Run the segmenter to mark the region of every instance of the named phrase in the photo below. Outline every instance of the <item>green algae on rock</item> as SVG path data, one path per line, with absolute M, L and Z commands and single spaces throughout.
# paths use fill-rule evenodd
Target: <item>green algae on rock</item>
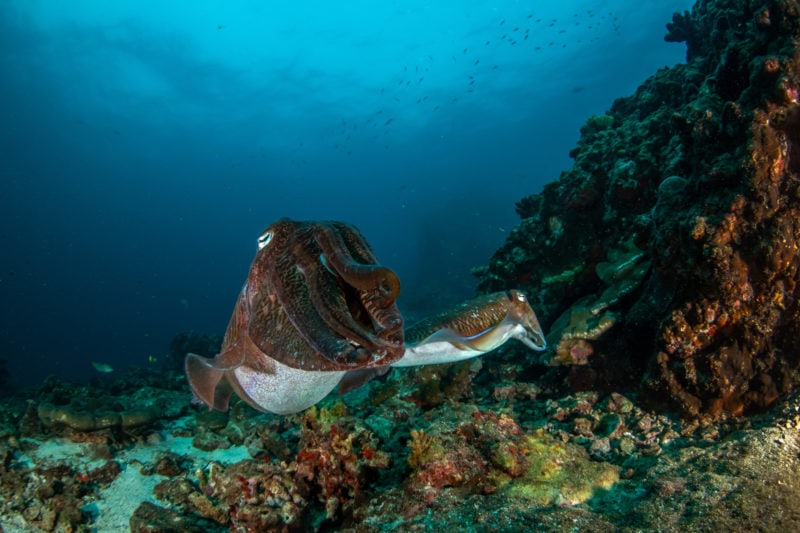
M 527 458 L 530 465 L 523 476 L 500 489 L 510 497 L 543 507 L 555 505 L 570 506 L 586 502 L 600 491 L 609 490 L 619 479 L 619 467 L 606 463 L 591 460 L 584 448 L 558 441 L 541 431 L 527 437 Z

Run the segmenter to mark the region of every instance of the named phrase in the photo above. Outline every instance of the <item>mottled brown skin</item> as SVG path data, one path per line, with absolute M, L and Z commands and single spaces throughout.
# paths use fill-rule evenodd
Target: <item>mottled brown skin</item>
M 356 227 L 340 222 L 297 222 L 282 218 L 267 228 L 261 235 L 273 234 L 270 241 L 257 253 L 245 286 L 247 333 L 261 351 L 287 366 L 305 370 L 349 370 L 366 366 L 386 365 L 403 356 L 403 321 L 395 302 L 400 290 L 399 280 L 392 270 L 379 265 L 369 245 Z
M 472 337 L 496 326 L 510 314 L 521 317 L 529 315 L 535 316 L 526 300 L 518 300 L 516 296 L 520 291 L 506 291 L 482 295 L 461 304 L 453 308 L 423 320 L 407 330 L 405 335 L 407 344 L 412 345 L 422 341 L 434 332 L 444 329 L 455 331 L 464 337 Z M 534 325 L 539 328 L 538 322 Z
M 236 369 L 250 369 L 263 374 L 276 374 L 276 364 L 303 371 L 329 372 L 346 371 L 389 365 L 402 357 L 404 352 L 403 321 L 395 302 L 400 290 L 399 280 L 393 271 L 380 265 L 366 240 L 355 227 L 341 222 L 298 222 L 283 218 L 268 227 L 259 238 L 259 248 L 237 302 L 226 332 L 221 351 L 213 360 L 189 354 L 186 360 L 186 373 L 193 391 L 198 398 L 211 407 L 226 411 L 232 391 L 253 404 L 235 373 Z

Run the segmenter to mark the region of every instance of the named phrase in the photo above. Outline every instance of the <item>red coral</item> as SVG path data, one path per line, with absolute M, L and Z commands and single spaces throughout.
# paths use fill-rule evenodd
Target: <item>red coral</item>
M 328 431 L 324 431 L 313 412 L 304 417 L 300 449 L 289 469 L 294 472 L 295 483 L 306 498 L 315 498 L 325 504 L 327 519 L 334 519 L 344 512 L 349 512 L 364 486 L 371 469 L 388 467 L 390 456 L 377 450 L 371 433 L 365 429 L 356 429 L 349 420 L 340 420 L 338 424 L 329 426 Z
M 471 414 L 472 420 L 453 427 L 442 424 L 430 431 L 413 431 L 409 444 L 410 448 L 409 463 L 414 470 L 406 485 L 406 489 L 427 503 L 431 502 L 444 487 L 452 487 L 472 493 L 485 494 L 493 492 L 504 476 L 516 477 L 524 473 L 527 463 L 525 437 L 518 424 L 510 417 L 490 411 L 476 411 Z

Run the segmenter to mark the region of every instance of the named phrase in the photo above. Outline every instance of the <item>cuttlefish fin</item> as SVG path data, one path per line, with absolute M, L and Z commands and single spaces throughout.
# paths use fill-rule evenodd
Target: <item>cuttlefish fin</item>
M 390 368 L 389 366 L 380 366 L 382 367 L 367 368 L 349 371 L 344 374 L 338 385 L 338 394 L 344 394 L 361 386 L 371 380 L 387 373 Z
M 443 328 L 433 333 L 418 344 L 421 345 L 446 342 L 461 350 L 472 350 L 480 352 L 487 352 L 496 348 L 502 344 L 507 340 L 509 325 L 513 325 L 513 321 L 506 317 L 500 323 L 490 327 L 474 335 L 465 336 L 450 328 Z
M 500 346 L 508 340 L 510 329 L 516 324 L 513 319 L 506 317 L 497 324 L 472 335 L 463 335 L 453 329 L 445 327 L 439 329 L 419 342 L 408 346 L 402 359 L 391 365 L 395 367 L 401 367 L 456 362 L 479 356 Z
M 493 327 L 472 336 L 463 336 L 454 330 L 449 328 L 443 328 L 433 333 L 418 344 L 421 345 L 439 342 L 443 343 L 446 342 L 462 350 L 470 349 L 478 351 L 489 351 L 483 346 L 487 345 L 487 339 L 491 339 L 491 333 L 496 329 Z
M 192 353 L 187 354 L 185 361 L 185 371 L 194 396 L 210 408 L 222 411 L 227 411 L 231 394 L 233 390 L 225 374 L 241 365 L 244 361 L 244 352 L 234 347 L 212 358 L 208 358 Z

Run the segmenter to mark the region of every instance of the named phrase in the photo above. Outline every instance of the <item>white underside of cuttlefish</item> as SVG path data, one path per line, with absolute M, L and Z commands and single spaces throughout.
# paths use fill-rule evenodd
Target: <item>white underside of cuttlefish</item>
M 280 363 L 276 363 L 274 373 L 259 372 L 243 365 L 233 370 L 236 378 L 249 400 L 248 402 L 256 408 L 277 414 L 292 414 L 303 410 L 319 402 L 335 388 L 347 371 L 306 371 L 292 368 Z
M 499 347 L 510 339 L 517 339 L 533 350 L 544 350 L 546 346 L 544 334 L 524 293 L 514 290 L 479 297 L 464 303 L 456 308 L 426 320 L 407 330 L 403 357 L 389 365 L 351 371 L 318 371 L 297 369 L 273 360 L 259 369 L 244 365 L 222 369 L 212 360 L 189 354 L 193 365 L 206 365 L 209 372 L 230 373 L 227 380 L 240 397 L 257 409 L 278 414 L 292 414 L 303 410 L 319 402 L 339 384 L 349 382 L 346 388 L 353 388 L 371 377 L 385 373 L 392 367 L 403 367 L 458 362 L 482 355 Z

